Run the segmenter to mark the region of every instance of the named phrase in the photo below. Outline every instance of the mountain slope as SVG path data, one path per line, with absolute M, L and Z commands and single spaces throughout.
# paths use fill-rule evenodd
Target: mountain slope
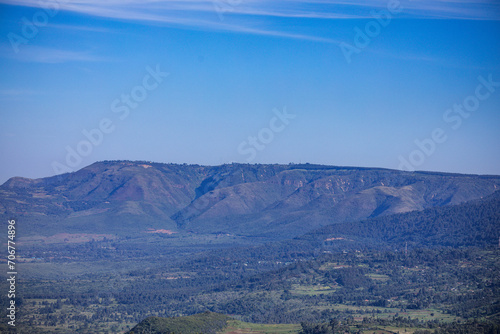
M 5 217 L 14 217 L 22 220 L 28 226 L 27 233 L 48 235 L 59 232 L 90 233 L 94 232 L 130 235 L 152 229 L 163 229 L 179 232 L 213 233 L 220 232 L 276 238 L 293 237 L 325 225 L 418 210 L 469 201 L 487 196 L 500 188 L 500 177 L 416 172 L 412 173 L 381 169 L 311 165 L 259 165 L 237 164 L 212 166 L 162 164 L 148 162 L 108 161 L 93 164 L 74 173 L 40 179 L 12 178 L 0 187 L 0 214 Z
M 400 247 L 407 242 L 410 247 L 485 247 L 497 245 L 500 234 L 500 190 L 483 199 L 451 206 L 429 208 L 422 211 L 379 217 L 358 222 L 336 224 L 324 227 L 309 234 L 310 238 L 315 235 L 325 240 L 331 239 L 331 243 L 340 238 L 355 240 L 364 243 L 382 244 L 384 243 Z
M 314 258 L 324 253 L 340 253 L 344 251 L 364 250 L 389 251 L 399 253 L 407 246 L 409 250 L 419 249 L 468 248 L 497 248 L 500 232 L 500 190 L 485 198 L 451 206 L 430 208 L 425 210 L 366 219 L 362 221 L 333 224 L 314 230 L 293 239 L 271 242 L 264 245 L 246 247 L 236 252 L 228 253 L 226 249 L 212 251 L 199 259 L 200 263 L 208 263 L 216 268 L 219 263 L 218 259 L 224 258 L 228 264 L 237 263 L 255 264 L 255 262 L 263 262 L 268 263 L 301 261 Z M 190 268 L 194 263 L 190 263 L 184 269 Z

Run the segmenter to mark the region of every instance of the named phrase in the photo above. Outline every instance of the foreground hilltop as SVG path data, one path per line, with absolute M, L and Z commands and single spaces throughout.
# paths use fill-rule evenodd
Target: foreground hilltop
M 144 320 L 126 334 L 166 333 L 172 333 L 195 334 L 200 333 L 215 334 L 226 328 L 229 317 L 225 315 L 211 312 L 202 313 L 190 316 L 173 318 L 150 317 Z
M 466 202 L 487 196 L 500 189 L 500 177 L 423 172 L 406 172 L 375 168 L 339 167 L 307 164 L 271 165 L 229 164 L 217 166 L 186 165 L 123 161 L 106 161 L 95 163 L 76 172 L 40 179 L 13 178 L 0 186 L 0 215 L 22 219 L 30 228 L 28 233 L 49 235 L 53 233 L 88 233 L 93 232 L 129 235 L 149 229 L 159 229 L 170 232 L 231 233 L 252 236 L 292 237 L 325 225 Z

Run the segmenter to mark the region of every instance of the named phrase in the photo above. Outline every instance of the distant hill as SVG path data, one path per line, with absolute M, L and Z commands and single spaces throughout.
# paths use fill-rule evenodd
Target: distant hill
M 227 327 L 227 323 L 230 317 L 221 314 L 209 312 L 202 313 L 190 316 L 169 318 L 153 317 L 147 318 L 130 330 L 127 334 L 214 334 L 221 331 Z
M 373 168 L 341 167 L 304 164 L 270 165 L 232 164 L 217 166 L 184 165 L 121 161 L 106 161 L 93 164 L 76 172 L 40 179 L 13 178 L 0 186 L 0 214 L 5 218 L 17 218 L 24 222 L 24 235 L 52 235 L 58 233 L 106 233 L 122 235 L 134 235 L 152 228 L 175 232 L 226 233 L 280 239 L 297 236 L 320 227 L 336 223 L 349 222 L 461 203 L 485 197 L 500 189 L 500 177 L 423 172 L 410 172 Z

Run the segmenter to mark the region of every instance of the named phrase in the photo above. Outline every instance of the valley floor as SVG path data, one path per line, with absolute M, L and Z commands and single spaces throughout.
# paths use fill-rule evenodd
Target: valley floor
M 195 246 L 174 250 L 167 238 L 150 243 L 129 241 L 128 248 L 137 255 L 128 260 L 116 250 L 116 240 L 104 240 L 83 244 L 60 247 L 46 246 L 46 254 L 60 252 L 58 257 L 41 259 L 44 249 L 37 246 L 35 254 L 24 253 L 36 259 L 19 265 L 22 270 L 18 284 L 19 296 L 18 324 L 20 328 L 30 328 L 29 334 L 37 327 L 40 333 L 124 333 L 146 318 L 152 316 L 167 317 L 187 315 L 210 311 L 229 315 L 234 318 L 226 332 L 243 333 L 295 333 L 300 331 L 300 322 L 317 323 L 326 322 L 333 318 L 360 324 L 367 319 L 378 319 L 382 322 L 375 327 L 393 332 L 406 328 L 409 333 L 413 329 L 472 320 L 498 322 L 500 318 L 500 250 L 472 248 L 460 249 L 415 249 L 407 253 L 382 250 L 308 251 L 299 245 L 248 247 L 214 246 L 211 251 L 200 252 Z M 90 257 L 100 254 L 100 259 L 91 262 Z M 395 322 L 404 323 L 404 327 L 394 326 Z M 3 279 L 0 289 L 7 289 Z M 171 250 L 170 256 L 165 255 L 165 249 Z M 136 245 L 148 245 L 141 249 Z

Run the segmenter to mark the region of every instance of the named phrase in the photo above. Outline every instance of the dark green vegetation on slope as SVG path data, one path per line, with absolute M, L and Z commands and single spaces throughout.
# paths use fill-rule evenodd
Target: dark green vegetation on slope
M 225 315 L 208 312 L 185 317 L 171 318 L 167 318 L 151 317 L 146 319 L 132 329 L 128 334 L 153 334 L 157 333 L 172 334 L 195 334 L 200 333 L 215 334 L 226 328 L 229 317 Z
M 148 317 L 166 317 L 188 315 L 208 311 L 229 314 L 239 320 L 273 323 L 325 322 L 332 318 L 360 320 L 367 317 L 387 320 L 400 317 L 443 323 L 471 319 L 498 321 L 499 288 L 498 237 L 500 233 L 500 194 L 495 192 L 500 178 L 431 173 L 402 173 L 388 170 L 304 165 L 230 165 L 210 167 L 121 162 L 106 162 L 92 165 L 78 172 L 55 178 L 35 180 L 13 179 L 0 187 L 1 204 L 5 217 L 12 215 L 18 220 L 19 324 L 32 333 L 34 327 L 61 333 L 107 333 L 124 332 Z M 3 278 L 0 289 L 6 289 Z
M 309 233 L 302 238 L 320 241 L 325 240 L 324 236 L 348 239 L 357 242 L 357 248 L 360 244 L 399 247 L 407 243 L 409 247 L 482 247 L 495 245 L 500 235 L 500 190 L 483 199 L 452 206 L 438 207 L 396 215 L 385 216 L 358 222 L 353 222 L 330 225 Z

